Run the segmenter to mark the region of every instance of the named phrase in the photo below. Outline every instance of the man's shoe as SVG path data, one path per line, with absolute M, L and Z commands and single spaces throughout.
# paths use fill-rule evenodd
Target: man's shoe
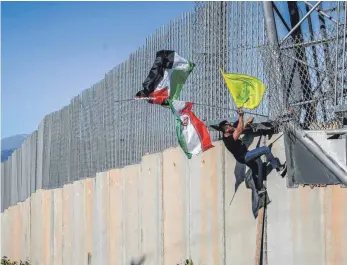
M 283 178 L 286 173 L 286 169 L 287 169 L 286 165 L 286 161 L 284 164 L 280 166 L 276 169 L 279 174 L 280 174 Z
M 259 196 L 261 196 L 263 194 L 267 192 L 265 191 L 267 191 L 265 187 L 264 186 L 261 190 L 257 190 L 258 197 Z

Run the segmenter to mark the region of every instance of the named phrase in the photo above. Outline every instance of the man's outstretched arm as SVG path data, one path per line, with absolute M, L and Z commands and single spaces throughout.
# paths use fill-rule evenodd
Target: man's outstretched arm
M 239 118 L 237 127 L 233 134 L 233 137 L 235 141 L 238 140 L 239 137 L 242 133 L 244 129 L 243 115 L 244 115 L 243 111 L 240 109 L 239 111 L 238 109 Z
M 244 125 L 244 129 L 250 124 L 253 122 L 254 116 L 253 118 L 252 116 L 248 118 Z

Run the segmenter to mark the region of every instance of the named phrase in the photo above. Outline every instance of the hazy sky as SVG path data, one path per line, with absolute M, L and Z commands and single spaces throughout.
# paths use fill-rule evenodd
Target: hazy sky
M 70 99 L 99 81 L 103 78 L 104 74 L 123 61 L 127 59 L 128 55 L 145 42 L 145 38 L 155 31 L 159 26 L 167 24 L 169 20 L 194 7 L 193 2 L 1 2 L 1 56 L 2 130 L 2 138 L 21 133 L 30 133 L 35 130 L 46 114 L 58 110 L 69 103 Z

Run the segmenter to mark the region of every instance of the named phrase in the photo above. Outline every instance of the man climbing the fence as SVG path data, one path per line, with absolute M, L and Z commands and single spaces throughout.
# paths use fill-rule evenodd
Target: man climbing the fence
M 260 194 L 266 191 L 263 185 L 263 169 L 262 162 L 260 158 L 264 154 L 266 157 L 268 162 L 271 164 L 272 168 L 281 173 L 284 169 L 284 166 L 280 163 L 279 159 L 274 157 L 269 147 L 265 146 L 259 147 L 249 151 L 246 146 L 239 138 L 243 132 L 245 128 L 253 121 L 253 117 L 251 117 L 244 123 L 243 119 L 244 113 L 240 108 L 238 111 L 239 118 L 237 123 L 231 124 L 227 120 L 222 121 L 219 125 L 220 130 L 223 132 L 223 141 L 226 147 L 233 155 L 238 162 L 242 164 L 246 164 L 252 171 L 252 175 L 254 183 L 259 195 Z

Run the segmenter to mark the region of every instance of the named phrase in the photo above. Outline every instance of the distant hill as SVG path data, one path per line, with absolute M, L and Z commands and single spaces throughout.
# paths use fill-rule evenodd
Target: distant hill
M 8 159 L 16 149 L 15 147 L 14 149 L 2 150 L 1 153 L 1 162 L 4 162 L 8 160 Z
M 27 134 L 20 134 L 22 135 L 17 135 L 5 138 L 1 140 L 1 162 L 3 162 L 7 160 L 16 149 L 20 147 L 25 140 L 29 135 Z

